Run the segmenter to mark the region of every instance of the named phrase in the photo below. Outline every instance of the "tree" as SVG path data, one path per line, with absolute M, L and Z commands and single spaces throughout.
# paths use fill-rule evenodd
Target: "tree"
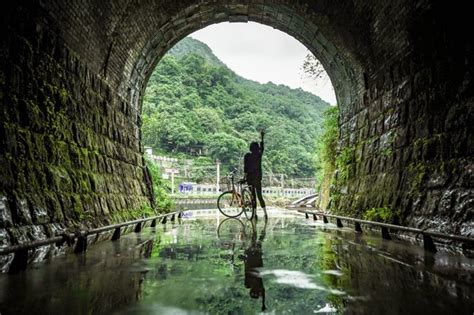
M 150 77 L 144 98 L 142 113 L 142 138 L 144 145 L 151 146 L 160 151 L 175 155 L 182 155 L 189 158 L 197 152 L 190 148 L 204 148 L 211 160 L 220 159 L 227 166 L 237 166 L 242 163 L 241 158 L 248 150 L 248 144 L 252 141 L 259 141 L 259 130 L 263 128 L 267 129 L 266 150 L 263 166 L 265 170 L 301 177 L 313 177 L 316 167 L 309 157 L 313 154 L 315 144 L 314 140 L 321 128 L 323 111 L 330 106 L 318 97 L 305 91 L 271 83 L 261 84 L 239 77 L 215 57 L 207 46 L 195 40 L 187 39 L 175 46 L 160 62 Z
M 321 62 L 312 54 L 307 54 L 304 61 L 302 66 L 304 73 L 305 73 L 309 76 L 316 79 L 320 79 L 325 77 L 328 75 L 327 74 Z
M 224 164 L 232 166 L 237 166 L 242 163 L 242 158 L 247 150 L 247 143 L 243 140 L 228 134 L 224 133 L 217 133 L 210 136 L 206 139 L 206 147 L 209 151 L 209 155 L 215 160 L 218 159 Z

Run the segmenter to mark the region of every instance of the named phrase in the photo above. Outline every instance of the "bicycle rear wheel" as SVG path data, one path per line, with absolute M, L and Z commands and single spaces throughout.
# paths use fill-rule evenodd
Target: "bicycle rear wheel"
M 242 213 L 242 209 L 240 205 L 240 198 L 239 194 L 233 191 L 226 191 L 219 196 L 217 202 L 217 206 L 220 212 L 224 215 L 231 218 L 235 218 L 241 215 Z
M 252 195 L 250 190 L 246 188 L 242 190 L 243 207 L 243 211 L 247 219 L 250 220 L 253 218 L 254 214 L 253 204 L 252 200 Z

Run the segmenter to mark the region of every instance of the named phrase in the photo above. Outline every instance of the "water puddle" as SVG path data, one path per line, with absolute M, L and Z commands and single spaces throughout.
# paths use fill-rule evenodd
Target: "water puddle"
M 348 229 L 340 229 L 280 211 L 272 212 L 268 221 L 260 220 L 255 224 L 246 220 L 225 220 L 211 211 L 186 215 L 180 223 L 163 225 L 123 236 L 120 241 L 100 243 L 91 247 L 85 255 L 70 255 L 31 265 L 26 272 L 15 275 L 0 275 L 0 314 L 7 314 L 197 314 L 464 314 L 472 314 L 474 310 L 473 274 L 474 264 L 472 259 L 445 252 L 426 254 L 421 247 L 394 241 L 385 241 L 377 236 L 357 235 Z

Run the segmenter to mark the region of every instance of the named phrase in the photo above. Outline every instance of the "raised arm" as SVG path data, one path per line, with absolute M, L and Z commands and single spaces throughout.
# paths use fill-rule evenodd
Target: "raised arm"
M 261 136 L 260 149 L 262 155 L 264 151 L 264 139 L 265 131 L 263 128 L 260 132 Z

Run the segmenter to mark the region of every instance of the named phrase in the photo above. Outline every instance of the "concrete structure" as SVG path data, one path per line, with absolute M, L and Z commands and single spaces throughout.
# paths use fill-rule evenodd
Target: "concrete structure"
M 144 150 L 144 154 L 145 154 L 156 164 L 160 167 L 163 168 L 171 168 L 177 164 L 178 163 L 178 159 L 165 156 L 160 156 L 153 154 L 153 150 L 149 147 L 145 147 Z
M 159 60 L 175 43 L 192 32 L 213 23 L 256 21 L 279 29 L 297 38 L 312 51 L 325 67 L 334 86 L 341 111 L 339 171 L 332 195 L 332 209 L 358 215 L 371 207 L 389 207 L 398 213 L 400 223 L 467 235 L 473 233 L 474 138 L 472 133 L 474 100 L 472 20 L 468 4 L 423 0 L 340 0 L 271 0 L 106 1 L 88 0 L 80 1 L 45 0 L 41 1 L 7 1 L 1 3 L 0 82 L 1 121 L 0 126 L 0 230 L 3 244 L 15 243 L 56 233 L 65 227 L 94 226 L 127 218 L 137 209 L 152 205 L 151 183 L 144 164 L 140 139 L 140 106 L 148 77 Z

